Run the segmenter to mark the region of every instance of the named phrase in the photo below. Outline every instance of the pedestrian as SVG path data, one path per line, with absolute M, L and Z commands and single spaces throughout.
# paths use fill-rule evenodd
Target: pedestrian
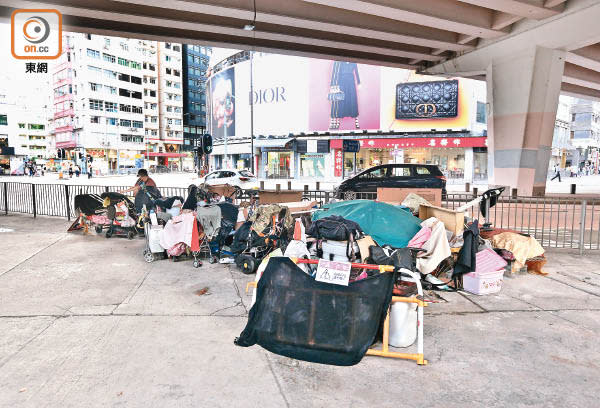
M 88 169 L 88 179 L 91 179 L 92 177 L 92 173 L 93 171 L 92 166 L 93 165 L 89 164 Z
M 77 164 L 75 167 L 75 171 L 76 177 L 79 177 L 81 170 L 79 166 Z
M 552 181 L 557 178 L 559 179 L 559 182 L 561 182 L 560 167 L 559 169 L 558 165 L 555 165 L 554 168 L 554 173 L 555 173 L 554 177 L 551 178 L 551 182 Z
M 69 176 L 69 178 L 72 178 L 73 176 L 74 171 L 72 165 L 69 168 L 68 172 Z

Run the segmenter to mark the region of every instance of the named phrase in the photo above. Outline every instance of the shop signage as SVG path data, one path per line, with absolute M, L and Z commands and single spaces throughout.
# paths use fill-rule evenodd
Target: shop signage
M 334 176 L 337 177 L 342 177 L 343 169 L 343 153 L 341 149 L 335 149 L 334 152 Z
M 342 140 L 342 147 L 344 152 L 347 152 L 356 153 L 360 151 L 360 144 L 358 140 Z
M 276 86 L 271 88 L 255 90 L 253 93 L 253 104 L 271 103 L 286 102 L 285 87 L 281 86 Z
M 350 262 L 343 262 L 331 261 L 320 259 L 318 265 L 315 280 L 326 283 L 348 286 L 350 276 L 351 264 Z
M 448 148 L 465 147 L 487 147 L 487 137 L 484 136 L 480 137 L 436 137 L 404 138 L 370 139 L 359 139 L 361 149 L 378 148 L 387 148 L 392 149 L 418 147 Z M 339 139 L 335 139 L 331 141 L 331 148 L 342 148 L 343 140 Z

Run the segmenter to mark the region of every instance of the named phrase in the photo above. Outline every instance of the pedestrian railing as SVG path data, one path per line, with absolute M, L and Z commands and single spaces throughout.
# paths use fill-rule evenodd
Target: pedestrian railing
M 487 221 L 497 228 L 514 230 L 534 236 L 544 247 L 561 248 L 600 250 L 600 199 L 583 199 L 575 197 L 544 197 L 500 196 L 496 205 L 492 207 L 488 216 L 484 220 L 479 204 L 467 209 L 465 215 L 469 218 L 480 220 L 480 225 Z M 74 197 L 80 194 L 101 194 L 105 192 L 122 190 L 123 186 L 76 185 L 54 184 L 36 184 L 13 182 L 1 182 L 0 187 L 0 212 L 7 214 L 9 212 L 64 217 L 70 220 L 75 216 Z M 302 199 L 306 201 L 315 201 L 321 206 L 330 202 L 336 198 L 333 192 L 318 190 L 303 190 Z M 443 201 L 443 207 L 456 209 L 474 199 L 473 194 L 448 194 Z M 377 200 L 377 193 L 344 192 L 341 197 L 345 200 L 364 199 Z M 162 195 L 187 197 L 187 188 L 175 187 L 158 187 Z M 235 202 L 247 200 L 252 196 L 252 192 L 244 192 Z

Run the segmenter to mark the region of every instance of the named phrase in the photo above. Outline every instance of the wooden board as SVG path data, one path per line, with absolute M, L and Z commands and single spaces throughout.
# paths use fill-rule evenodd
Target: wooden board
M 417 194 L 435 206 L 441 207 L 441 201 L 442 191 L 440 187 L 439 189 L 433 188 L 389 188 L 379 187 L 377 190 L 377 200 L 383 202 L 394 204 L 401 204 L 410 193 Z
M 459 212 L 436 206 L 421 205 L 419 208 L 419 218 L 423 220 L 434 217 L 443 222 L 446 229 L 452 232 L 456 235 L 462 234 L 464 229 L 464 212 Z
M 276 191 L 263 191 L 265 190 L 259 192 L 259 204 L 274 204 L 290 202 L 298 202 L 302 200 L 303 191 L 294 191 L 282 190 L 278 192 Z

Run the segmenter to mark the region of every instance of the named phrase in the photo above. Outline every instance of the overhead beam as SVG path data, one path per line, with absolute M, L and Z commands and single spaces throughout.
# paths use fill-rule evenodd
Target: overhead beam
M 448 35 L 438 30 L 440 33 L 424 30 L 410 30 L 405 26 L 397 26 L 398 31 L 393 32 L 366 28 L 366 23 L 359 27 L 329 22 L 325 21 L 325 16 L 318 20 L 265 12 L 257 10 L 256 21 L 267 23 L 293 27 L 354 36 L 404 44 L 416 45 L 431 48 L 442 48 L 454 51 L 465 51 L 473 49 L 473 46 L 457 43 L 455 34 Z M 170 9 L 217 16 L 238 18 L 249 22 L 253 21 L 254 14 L 252 10 L 239 9 L 184 0 L 173 0 L 166 2 L 162 0 L 114 0 L 123 3 L 127 3 L 166 9 Z
M 538 20 L 544 19 L 561 13 L 563 9 L 557 8 L 550 8 L 545 6 L 545 0 L 458 0 L 464 3 L 475 5 L 526 18 Z
M 563 82 L 561 86 L 561 93 L 565 95 L 572 96 L 578 98 L 587 99 L 595 101 L 600 102 L 600 91 L 580 86 L 573 84 Z
M 600 44 L 590 46 L 586 47 L 576 50 L 567 53 L 566 57 L 566 61 L 573 64 L 592 70 L 600 72 Z
M 432 74 L 447 74 L 459 71 L 472 71 L 485 69 L 494 60 L 505 58 L 510 58 L 536 46 L 544 48 L 569 51 L 581 48 L 580 44 L 588 44 L 593 41 L 600 42 L 600 26 L 597 22 L 600 17 L 600 2 L 593 0 L 570 0 L 568 10 L 553 18 L 544 20 L 520 29 L 503 38 L 492 41 L 479 47 L 475 50 L 427 69 L 426 72 Z
M 104 11 L 79 7 L 71 7 L 61 6 L 61 12 L 66 15 L 122 22 L 134 22 L 141 25 L 156 26 L 162 26 L 168 28 L 190 30 L 257 39 L 317 46 L 391 56 L 432 61 L 438 61 L 444 58 L 438 56 L 433 56 L 428 54 L 366 45 L 347 43 L 339 41 L 324 40 L 316 38 L 311 38 L 261 31 L 248 31 L 241 28 L 237 28 L 167 19 Z M 13 7 L 40 8 L 44 7 L 46 3 L 22 0 L 6 0 L 2 2 Z
M 565 64 L 563 76 L 563 82 L 572 84 L 587 88 L 598 90 L 600 91 L 600 72 L 589 69 L 576 65 L 567 62 Z
M 507 33 L 503 31 L 491 29 L 492 12 L 483 8 L 470 6 L 464 4 L 460 7 L 461 3 L 452 3 L 452 7 L 448 7 L 448 2 L 436 0 L 386 0 L 384 4 L 360 0 L 302 0 L 306 2 L 332 7 L 349 10 L 368 15 L 372 15 L 415 24 L 432 27 L 483 38 L 497 38 Z

